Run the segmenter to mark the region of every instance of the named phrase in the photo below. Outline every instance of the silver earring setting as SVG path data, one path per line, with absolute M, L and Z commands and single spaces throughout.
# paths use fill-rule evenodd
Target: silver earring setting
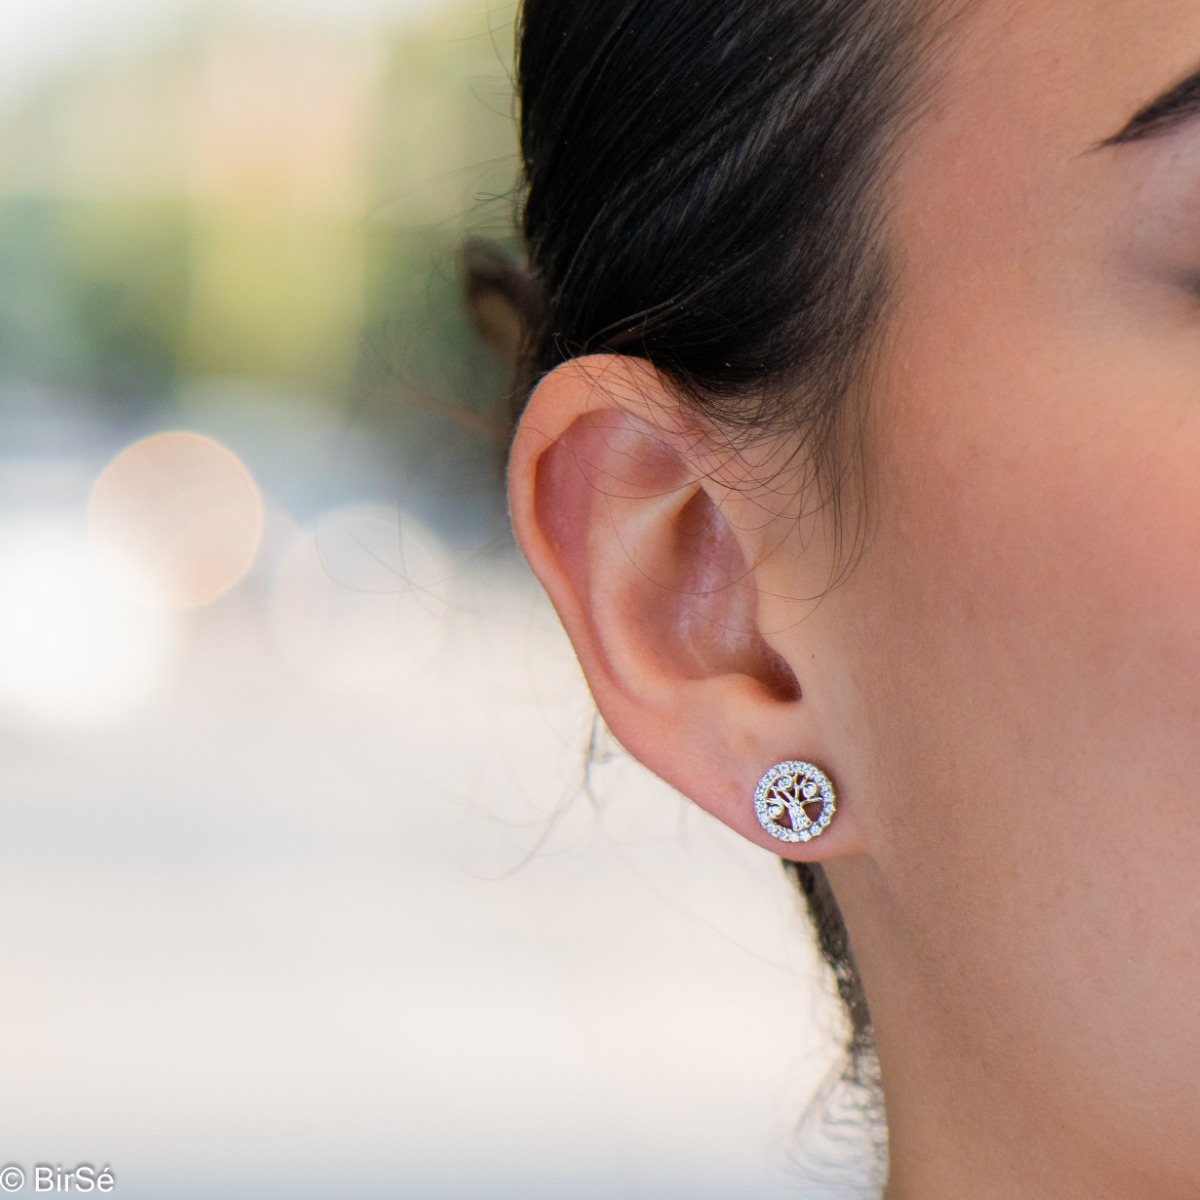
M 793 843 L 810 841 L 823 833 L 830 823 L 836 810 L 836 798 L 832 782 L 822 770 L 810 763 L 792 760 L 774 764 L 761 778 L 755 791 L 754 802 L 757 819 L 765 831 L 778 840 Z M 819 812 L 811 815 L 818 804 Z

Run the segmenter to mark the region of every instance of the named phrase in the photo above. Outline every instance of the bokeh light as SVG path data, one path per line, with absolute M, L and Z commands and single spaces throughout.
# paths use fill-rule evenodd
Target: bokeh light
M 274 642 L 285 659 L 320 683 L 342 689 L 381 688 L 400 680 L 413 666 L 427 660 L 437 648 L 449 602 L 452 566 L 430 531 L 394 506 L 360 505 L 324 513 L 313 530 L 299 535 L 280 563 L 272 588 L 270 620 Z
M 262 532 L 263 504 L 254 480 L 235 454 L 208 437 L 183 431 L 150 436 L 123 450 L 99 476 L 89 502 L 89 524 L 95 552 L 112 579 L 128 594 L 154 607 L 185 608 L 208 604 L 237 583 L 252 566 Z
M 67 516 L 9 520 L 0 525 L 0 700 L 39 719 L 55 723 L 85 723 L 122 716 L 151 692 L 164 664 L 172 633 L 166 614 L 149 613 L 128 601 L 98 568 L 90 553 L 82 521 Z

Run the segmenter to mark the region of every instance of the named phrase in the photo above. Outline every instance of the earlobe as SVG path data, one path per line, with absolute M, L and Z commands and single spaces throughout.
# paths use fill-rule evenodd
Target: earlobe
M 605 354 L 567 362 L 543 379 L 531 398 L 514 441 L 509 470 L 510 507 L 518 541 L 563 621 L 602 716 L 624 748 L 664 780 L 755 842 L 789 858 L 815 859 L 850 851 L 852 839 L 843 810 L 827 835 L 782 841 L 759 822 L 754 787 L 765 769 L 781 759 L 815 757 L 822 739 L 789 657 L 765 637 L 759 623 L 759 573 L 753 540 L 732 518 L 737 498 L 721 483 L 713 443 L 649 363 Z

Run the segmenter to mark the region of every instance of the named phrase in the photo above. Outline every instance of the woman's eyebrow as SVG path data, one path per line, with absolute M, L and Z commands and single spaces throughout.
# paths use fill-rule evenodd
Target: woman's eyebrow
M 1139 110 L 1120 131 L 1100 143 L 1100 147 L 1128 144 L 1163 134 L 1192 118 L 1200 116 L 1200 69 L 1194 74 L 1173 86 Z

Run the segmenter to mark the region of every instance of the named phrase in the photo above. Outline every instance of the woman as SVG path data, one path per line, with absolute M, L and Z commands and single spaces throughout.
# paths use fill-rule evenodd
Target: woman
M 528 341 L 533 387 L 511 451 L 510 505 L 521 548 L 560 611 L 605 722 L 633 755 L 697 804 L 791 865 L 808 893 L 854 1020 L 857 1053 L 877 1048 L 890 1144 L 887 1200 L 1197 1197 L 1200 1193 L 1200 698 L 1200 306 L 1200 4 L 1187 0 L 976 0 L 951 5 L 890 0 L 526 0 L 520 48 L 526 240 L 541 298 Z M 820 831 L 753 797 L 771 764 L 796 760 L 817 766 L 837 789 Z

